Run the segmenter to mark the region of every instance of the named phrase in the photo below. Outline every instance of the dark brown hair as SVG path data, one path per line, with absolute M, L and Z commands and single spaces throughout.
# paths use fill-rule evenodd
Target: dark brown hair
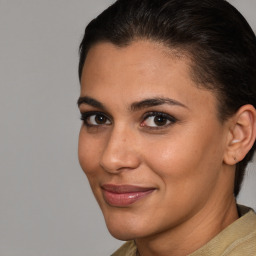
M 224 0 L 118 0 L 87 25 L 80 47 L 79 78 L 81 79 L 82 70 L 88 50 L 97 43 L 107 41 L 121 47 L 128 45 L 134 40 L 145 39 L 162 43 L 168 47 L 187 54 L 192 61 L 192 76 L 199 86 L 215 92 L 218 100 L 218 111 L 220 120 L 224 121 L 238 110 L 242 105 L 251 104 L 256 108 L 256 40 L 255 35 L 243 16 L 231 5 Z M 243 160 L 236 165 L 234 195 L 238 195 L 247 164 L 252 158 L 255 148 L 255 144 Z

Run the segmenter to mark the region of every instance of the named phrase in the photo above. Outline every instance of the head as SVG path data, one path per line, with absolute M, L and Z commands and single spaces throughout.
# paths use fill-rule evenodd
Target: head
M 79 149 L 79 156 L 81 165 L 87 175 L 111 233 L 118 238 L 126 240 L 159 232 L 169 228 L 173 228 L 189 219 L 207 205 L 223 204 L 224 198 L 231 194 L 238 195 L 247 162 L 252 158 L 255 149 L 256 47 L 256 39 L 251 29 L 240 13 L 224 0 L 188 0 L 184 1 L 170 0 L 119 0 L 102 13 L 87 26 L 80 48 L 79 76 L 81 83 L 81 97 L 78 101 L 85 125 L 81 127 Z M 169 206 L 172 210 L 172 214 L 166 211 Z M 161 221 L 153 223 L 151 219 Z
M 177 56 L 186 55 L 190 60 L 192 78 L 199 88 L 204 88 L 214 92 L 218 101 L 218 115 L 220 120 L 224 121 L 235 113 L 243 105 L 250 104 L 256 107 L 256 39 L 254 34 L 247 22 L 239 12 L 225 0 L 207 0 L 201 1 L 195 0 L 181 1 L 171 0 L 167 1 L 143 0 L 119 0 L 101 14 L 86 27 L 85 34 L 80 46 L 79 78 L 81 79 L 84 63 L 88 52 L 92 46 L 100 42 L 109 42 L 120 47 L 124 47 L 137 40 L 144 39 L 162 44 L 177 52 Z M 238 195 L 247 164 L 251 160 L 255 150 L 255 143 L 244 159 L 236 164 L 234 195 Z

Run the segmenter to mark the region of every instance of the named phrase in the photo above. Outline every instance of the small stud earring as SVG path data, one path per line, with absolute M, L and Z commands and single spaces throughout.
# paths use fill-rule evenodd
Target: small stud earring
M 236 139 L 231 142 L 232 144 L 240 142 L 240 140 Z

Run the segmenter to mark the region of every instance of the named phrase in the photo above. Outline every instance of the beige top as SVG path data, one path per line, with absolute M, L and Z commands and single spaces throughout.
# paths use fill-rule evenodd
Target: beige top
M 242 217 L 241 217 L 219 233 L 219 234 L 202 247 L 188 256 L 256 256 L 256 213 L 249 208 L 242 206 L 238 206 L 238 210 Z M 128 241 L 111 256 L 136 256 L 136 251 L 137 249 L 134 241 Z

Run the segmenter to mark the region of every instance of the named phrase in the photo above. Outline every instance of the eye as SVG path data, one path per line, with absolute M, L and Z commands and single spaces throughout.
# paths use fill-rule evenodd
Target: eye
M 141 124 L 141 126 L 145 127 L 156 128 L 165 127 L 176 122 L 177 120 L 173 117 L 165 113 L 157 112 L 150 112 L 152 113 L 148 113 Z
M 94 126 L 107 125 L 111 124 L 111 122 L 107 116 L 102 113 L 89 112 L 87 113 L 82 113 L 81 116 L 81 120 L 83 121 L 86 126 Z

